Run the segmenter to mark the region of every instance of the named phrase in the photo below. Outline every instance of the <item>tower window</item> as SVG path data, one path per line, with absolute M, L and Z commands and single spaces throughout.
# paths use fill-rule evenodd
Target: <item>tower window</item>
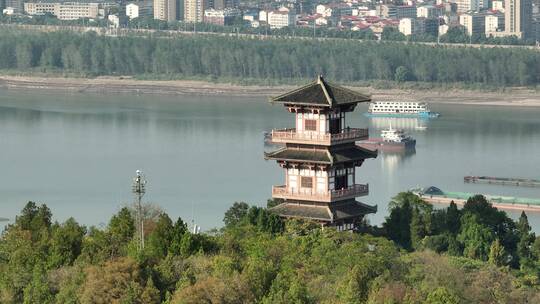
M 307 119 L 303 122 L 305 122 L 305 130 L 308 131 L 317 131 L 317 121 L 313 119 Z
M 304 188 L 312 188 L 313 186 L 313 178 L 311 177 L 301 177 L 301 187 Z

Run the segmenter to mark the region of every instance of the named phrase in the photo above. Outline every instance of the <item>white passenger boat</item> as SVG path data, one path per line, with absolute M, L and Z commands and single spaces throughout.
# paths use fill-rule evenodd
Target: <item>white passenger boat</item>
M 391 117 L 410 117 L 433 118 L 437 117 L 441 114 L 434 112 L 430 111 L 428 104 L 424 102 L 404 101 L 375 101 L 370 103 L 368 111 L 365 115 L 378 117 L 376 116 Z

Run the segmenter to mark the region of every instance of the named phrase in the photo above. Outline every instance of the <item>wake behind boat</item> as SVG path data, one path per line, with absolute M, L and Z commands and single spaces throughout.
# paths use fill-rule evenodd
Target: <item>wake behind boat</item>
M 429 108 L 427 103 L 423 102 L 385 101 L 376 101 L 369 104 L 368 112 L 364 114 L 369 117 L 408 117 L 431 118 L 435 118 L 440 116 L 440 113 L 432 112 Z

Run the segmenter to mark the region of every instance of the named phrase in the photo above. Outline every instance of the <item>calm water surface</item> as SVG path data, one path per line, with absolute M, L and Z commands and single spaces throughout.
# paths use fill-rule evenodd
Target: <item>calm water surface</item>
M 234 201 L 244 201 L 262 206 L 270 196 L 272 184 L 283 184 L 283 173 L 274 161 L 264 161 L 263 131 L 293 125 L 293 117 L 282 106 L 270 106 L 264 98 L 254 98 L 186 96 L 49 94 L 0 90 L 0 217 L 14 218 L 28 200 L 46 203 L 52 210 L 56 220 L 62 221 L 71 216 L 88 226 L 106 224 L 112 214 L 131 201 L 131 180 L 137 168 L 144 171 L 148 181 L 146 200 L 159 205 L 173 218 L 181 217 L 189 223 L 192 219 L 204 229 L 221 226 L 223 214 Z M 523 188 L 500 186 L 463 184 L 463 175 L 489 175 L 511 177 L 540 178 L 540 109 L 502 107 L 441 105 L 433 104 L 432 109 L 443 113 L 440 118 L 428 121 L 412 119 L 369 119 L 360 114 L 368 108 L 362 105 L 347 119 L 350 127 L 369 127 L 372 135 L 376 137 L 381 129 L 389 126 L 405 128 L 417 141 L 416 153 L 406 155 L 380 155 L 377 159 L 367 160 L 358 172 L 357 180 L 370 184 L 371 195 L 360 200 L 379 206 L 379 212 L 368 217 L 373 224 L 380 224 L 387 214 L 387 203 L 396 193 L 413 187 L 434 185 L 446 190 L 540 198 L 540 188 Z M 540 214 L 530 215 L 535 231 L 540 231 Z

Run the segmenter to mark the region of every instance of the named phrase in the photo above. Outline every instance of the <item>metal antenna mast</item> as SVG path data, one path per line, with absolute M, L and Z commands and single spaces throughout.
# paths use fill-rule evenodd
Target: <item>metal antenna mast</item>
M 146 182 L 141 171 L 137 169 L 136 176 L 133 180 L 133 184 L 132 191 L 135 197 L 135 203 L 137 210 L 137 234 L 140 242 L 139 247 L 140 250 L 144 249 L 144 221 L 142 209 L 142 198 L 145 194 Z

